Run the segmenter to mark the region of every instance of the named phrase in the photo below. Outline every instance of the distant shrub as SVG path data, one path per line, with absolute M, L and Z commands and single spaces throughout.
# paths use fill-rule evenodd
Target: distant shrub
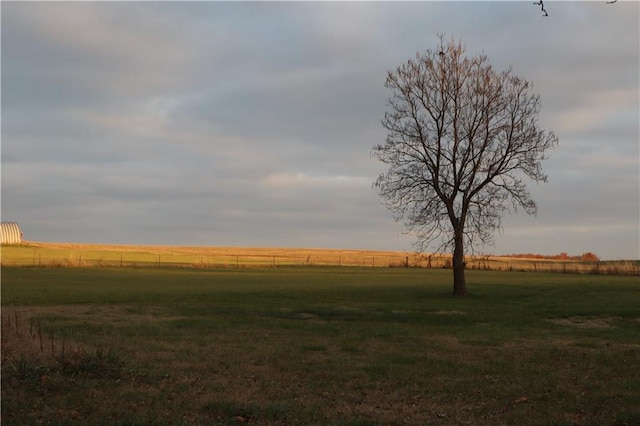
M 591 252 L 586 252 L 582 254 L 580 259 L 581 261 L 590 262 L 596 262 L 600 261 L 600 258 L 598 256 Z

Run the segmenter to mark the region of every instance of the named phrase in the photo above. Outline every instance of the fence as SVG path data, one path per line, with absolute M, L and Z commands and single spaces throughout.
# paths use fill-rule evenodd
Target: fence
M 640 261 L 632 261 L 628 260 L 616 261 L 571 261 L 531 259 L 507 258 L 475 258 L 467 261 L 467 269 L 495 270 L 510 271 L 535 272 L 546 272 L 580 274 L 613 275 L 623 275 L 640 276 Z
M 450 269 L 452 264 L 451 256 L 393 252 L 358 251 L 354 250 L 288 249 L 269 251 L 271 249 L 247 249 L 235 251 L 228 249 L 184 249 L 184 253 L 169 250 L 152 252 L 148 251 L 77 249 L 79 250 L 55 250 L 45 247 L 32 247 L 21 251 L 19 255 L 12 252 L 7 254 L 3 246 L 2 266 L 71 267 L 171 267 L 216 268 L 278 267 L 293 266 L 340 266 L 441 268 Z M 487 256 L 467 257 L 465 266 L 470 270 L 514 271 L 622 275 L 640 275 L 640 261 L 601 261 L 593 262 L 511 258 Z
M 355 257 L 351 256 L 296 256 L 274 255 L 241 255 L 231 254 L 212 257 L 208 256 L 169 255 L 157 254 L 145 256 L 128 256 L 124 254 L 117 258 L 76 255 L 65 257 L 55 257 L 39 255 L 34 256 L 30 262 L 19 262 L 3 259 L 1 265 L 6 266 L 69 267 L 168 267 L 225 268 L 270 267 L 299 266 L 352 266 L 375 267 L 426 267 L 425 265 L 419 264 L 410 256 L 388 256 L 384 255 Z M 445 267 L 448 262 L 444 259 L 433 260 L 433 267 Z

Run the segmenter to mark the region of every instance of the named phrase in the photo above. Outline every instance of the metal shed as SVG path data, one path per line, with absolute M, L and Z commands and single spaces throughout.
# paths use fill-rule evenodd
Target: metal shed
M 17 222 L 1 222 L 0 239 L 2 244 L 20 244 L 23 242 L 22 233 Z

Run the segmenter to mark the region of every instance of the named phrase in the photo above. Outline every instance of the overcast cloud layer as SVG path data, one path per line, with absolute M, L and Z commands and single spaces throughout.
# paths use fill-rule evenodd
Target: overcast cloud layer
M 639 89 L 639 2 L 619 2 L 610 6 L 603 2 L 546 3 L 547 19 L 532 2 L 291 3 L 153 2 L 2 3 L 2 221 L 19 221 L 26 240 L 148 244 L 274 246 L 411 250 L 413 240 L 387 211 L 370 185 L 384 167 L 370 156 L 370 149 L 387 136 L 380 123 L 389 94 L 384 87 L 385 74 L 422 50 L 437 48 L 437 32 L 465 39 L 469 54 L 484 52 L 498 70 L 512 66 L 516 74 L 533 82 L 542 99 L 541 126 L 558 134 L 560 144 L 545 164 L 550 183 L 529 186 L 540 208 L 537 218 L 520 212 L 504 217 L 503 229 L 487 252 L 595 253 L 604 258 L 640 258 Z

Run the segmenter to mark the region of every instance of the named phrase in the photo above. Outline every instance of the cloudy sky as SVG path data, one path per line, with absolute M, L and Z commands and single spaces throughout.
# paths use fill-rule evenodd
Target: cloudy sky
M 533 82 L 535 91 L 542 96 L 541 127 L 556 132 L 560 143 L 544 166 L 550 182 L 529 187 L 540 209 L 536 217 L 520 213 L 507 215 L 490 253 L 536 252 L 545 254 L 594 252 L 604 259 L 640 258 L 639 88 L 640 59 L 639 2 L 546 2 L 547 18 L 529 1 L 513 2 L 277 2 L 79 2 L 1 2 L 2 221 L 19 221 L 26 240 L 104 243 L 348 248 L 411 250 L 413 239 L 384 207 L 371 185 L 384 166 L 370 157 L 371 146 L 384 141 L 386 134 L 380 123 L 389 94 L 384 87 L 386 73 L 421 51 L 437 48 L 439 32 L 465 40 L 469 54 L 485 52 L 496 69 L 512 66 L 515 73 Z

